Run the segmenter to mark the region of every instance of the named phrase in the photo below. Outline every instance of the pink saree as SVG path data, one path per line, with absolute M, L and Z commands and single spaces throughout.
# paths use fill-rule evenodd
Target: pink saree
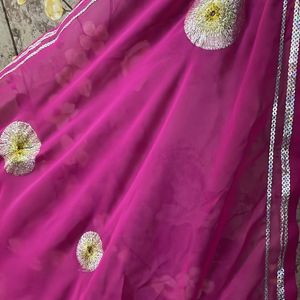
M 300 193 L 300 116 L 298 62 L 300 31 L 299 0 L 243 0 L 142 0 L 82 0 L 62 24 L 36 41 L 0 73 L 0 153 L 2 157 L 0 167 L 0 300 L 11 300 L 286 300 L 297 300 L 295 273 L 298 236 L 296 209 Z

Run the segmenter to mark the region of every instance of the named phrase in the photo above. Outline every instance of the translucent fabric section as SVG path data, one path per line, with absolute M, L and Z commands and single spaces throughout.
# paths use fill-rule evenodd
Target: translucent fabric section
M 33 170 L 29 175 L 17 177 L 5 172 L 3 159 L 0 166 L 0 299 L 29 300 L 37 299 L 52 300 L 253 300 L 263 299 L 264 285 L 266 192 L 270 127 L 276 75 L 282 5 L 278 0 L 245 1 L 243 21 L 236 40 L 230 47 L 216 51 L 203 50 L 194 46 L 184 33 L 184 19 L 193 1 L 149 0 L 83 0 L 58 28 L 42 37 L 0 73 L 0 131 L 17 119 L 29 123 L 35 131 L 42 145 Z M 294 135 L 291 144 L 292 188 L 286 282 L 287 286 L 287 300 L 294 300 L 296 296 L 295 271 L 295 250 L 297 242 L 296 203 L 299 196 L 299 136 Z M 270 299 L 276 299 L 276 274 L 279 251 L 279 211 L 281 187 L 279 163 L 274 165 L 274 196 L 272 210 L 270 269 Z M 83 272 L 76 258 L 76 248 L 81 236 L 88 231 L 98 232 L 103 244 L 103 258 L 94 272 Z M 284 103 L 280 100 L 278 137 L 274 156 L 279 160 Z M 296 102 L 295 133 L 300 129 L 299 106 Z M 286 51 L 291 34 L 288 29 Z M 292 4 L 287 14 L 292 15 Z

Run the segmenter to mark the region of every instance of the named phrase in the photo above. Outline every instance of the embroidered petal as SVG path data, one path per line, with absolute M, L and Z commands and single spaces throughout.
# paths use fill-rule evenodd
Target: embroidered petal
M 6 127 L 0 137 L 0 155 L 4 158 L 5 164 L 5 169 L 7 172 L 17 176 L 26 174 L 31 172 L 34 168 L 35 163 L 35 159 L 40 150 L 41 144 L 35 132 L 29 124 L 24 122 L 19 121 L 15 121 Z
M 97 268 L 101 260 L 103 255 L 103 251 L 102 242 L 100 237 L 96 232 L 90 231 L 85 233 L 81 236 L 81 237 L 77 246 L 76 254 L 77 256 L 78 261 L 84 271 L 92 272 L 93 271 Z
M 192 43 L 201 48 L 210 50 L 221 49 L 230 46 L 234 41 L 236 37 L 238 29 L 238 21 L 240 18 L 241 0 L 197 0 L 188 13 L 185 22 L 184 29 L 188 38 L 189 38 Z

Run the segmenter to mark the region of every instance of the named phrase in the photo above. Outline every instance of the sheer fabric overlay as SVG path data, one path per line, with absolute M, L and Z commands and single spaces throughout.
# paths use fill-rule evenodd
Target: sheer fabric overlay
M 193 1 L 147 0 L 83 0 L 58 28 L 37 40 L 0 74 L 0 133 L 14 121 L 26 122 L 33 128 L 41 144 L 33 170 L 22 177 L 5 172 L 3 159 L 0 166 L 0 299 L 161 300 L 256 300 L 265 298 L 266 209 L 271 121 L 277 73 L 283 3 L 277 0 L 245 1 L 243 5 L 243 22 L 239 23 L 238 34 L 233 44 L 224 49 L 209 51 L 194 46 L 184 32 L 184 21 Z M 279 233 L 284 223 L 288 233 L 284 261 L 284 297 L 288 300 L 296 300 L 295 264 L 298 229 L 296 221 L 296 207 L 299 196 L 300 140 L 300 113 L 298 101 L 294 102 L 293 128 L 288 149 L 290 172 L 290 195 L 284 211 L 289 217 L 281 220 L 282 202 L 282 162 L 281 157 L 288 91 L 287 82 L 295 1 L 288 1 L 283 51 L 283 65 L 278 96 L 272 179 L 272 204 L 270 212 L 270 250 L 267 267 L 268 299 L 279 299 L 277 275 L 281 246 Z M 91 233 L 95 242 L 77 249 L 86 233 Z M 94 246 L 98 255 L 87 263 L 85 250 Z

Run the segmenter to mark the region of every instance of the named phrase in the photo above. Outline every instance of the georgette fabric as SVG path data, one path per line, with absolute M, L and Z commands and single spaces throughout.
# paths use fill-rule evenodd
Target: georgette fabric
M 0 73 L 0 259 L 0 300 L 293 300 L 297 299 L 296 276 L 296 251 L 298 240 L 296 209 L 300 191 L 300 118 L 298 60 L 300 33 L 300 0 L 126 0 L 82 0 L 63 23 L 37 40 Z

